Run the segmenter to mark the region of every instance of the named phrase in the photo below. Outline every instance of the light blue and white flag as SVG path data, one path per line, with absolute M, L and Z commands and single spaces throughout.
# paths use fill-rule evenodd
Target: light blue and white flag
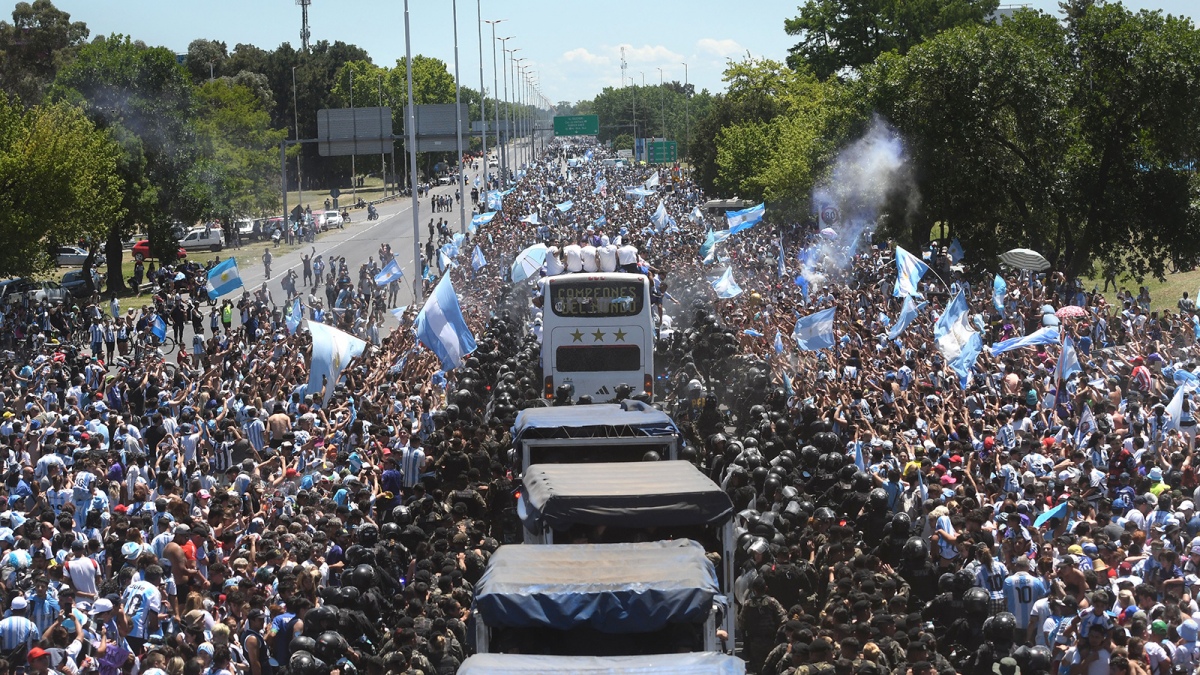
M 374 278 L 374 282 L 377 287 L 383 287 L 392 282 L 402 279 L 404 275 L 397 259 L 393 257 Z
M 326 403 L 332 394 L 344 368 L 353 358 L 362 354 L 366 346 L 364 341 L 327 324 L 311 321 L 308 325 L 312 340 L 312 352 L 307 392 L 313 393 L 320 392 L 324 377 L 326 381 L 324 399 Z
M 476 175 L 473 181 L 473 186 L 475 187 L 479 187 L 481 182 L 480 177 L 479 175 Z
M 151 323 L 151 333 L 160 341 L 165 339 L 167 332 L 167 325 L 162 316 L 156 315 Z
M 688 218 L 690 222 L 696 223 L 700 222 L 704 218 L 698 206 L 694 206 L 693 210 L 689 213 Z
M 1004 301 L 1007 291 L 1007 285 L 1004 279 L 998 274 L 996 274 L 993 281 L 993 293 L 992 297 L 993 305 L 1002 318 L 1005 316 Z
M 953 371 L 959 376 L 960 386 L 966 388 L 971 368 L 982 351 L 982 340 L 979 334 L 971 328 L 968 305 L 963 292 L 959 291 L 948 305 L 934 326 L 934 335 L 940 351 Z
M 602 191 L 606 191 L 607 186 L 607 182 L 606 178 L 600 178 L 596 180 L 593 192 L 594 195 L 600 194 Z
M 1195 380 L 1189 380 L 1177 386 L 1171 400 L 1166 407 L 1166 411 L 1170 418 L 1164 426 L 1164 430 L 1176 430 L 1180 429 L 1180 423 L 1183 413 L 1183 399 L 1191 394 L 1197 388 L 1197 384 Z
M 656 170 L 654 174 L 650 178 L 644 182 L 643 187 L 648 190 L 649 189 L 660 185 L 660 176 L 658 171 Z
M 725 271 L 720 278 L 713 282 L 712 287 L 719 297 L 725 299 L 732 298 L 742 293 L 742 289 L 737 284 L 733 278 L 731 267 L 727 267 Z
M 949 246 L 948 250 L 952 263 L 955 264 L 959 263 L 965 256 L 965 252 L 958 238 L 954 238 Z
M 461 366 L 466 356 L 476 349 L 476 341 L 464 319 L 449 274 L 440 280 L 414 321 L 414 330 L 419 341 L 439 357 L 443 369 L 448 370 Z
M 594 225 L 598 227 L 606 225 L 607 221 L 606 217 L 603 215 L 598 216 L 593 222 Z
M 540 224 L 539 218 L 537 212 L 534 212 L 520 219 L 520 222 L 536 225 Z
M 299 328 L 303 320 L 303 312 L 300 298 L 296 297 L 293 301 L 288 315 L 286 319 L 286 324 L 289 334 L 294 334 Z
M 473 251 L 471 260 L 473 269 L 478 270 L 487 265 L 487 262 L 481 250 L 477 245 Z
M 1082 447 L 1082 445 L 1088 438 L 1090 434 L 1096 431 L 1098 427 L 1093 413 L 1089 405 L 1085 403 L 1077 427 L 1074 438 L 1076 447 Z
M 779 251 L 777 265 L 777 273 L 779 278 L 784 278 L 787 274 L 787 268 L 785 258 L 784 244 L 781 236 L 778 243 Z
M 900 313 L 895 324 L 888 333 L 889 340 L 896 340 L 918 315 L 918 307 L 915 300 L 912 296 L 906 296 Z
M 665 208 L 664 203 L 660 200 L 655 211 L 650 217 L 651 221 L 659 231 L 663 230 L 668 224 L 672 224 L 674 222 L 668 214 Z
M 814 351 L 833 347 L 835 343 L 834 326 L 836 307 L 832 307 L 798 319 L 795 325 L 792 336 L 801 350 Z
M 762 221 L 765 213 L 765 203 L 761 203 L 757 205 L 743 210 L 728 213 L 726 217 L 727 221 L 729 234 L 735 234 L 739 232 L 750 228 Z
M 1058 361 L 1057 362 L 1054 375 L 1060 383 L 1065 382 L 1068 378 L 1075 373 L 1082 372 L 1082 370 L 1072 338 L 1068 335 L 1064 340 Z
M 800 289 L 803 301 L 807 304 L 810 290 L 810 281 L 802 274 L 795 277 L 795 283 Z
M 707 233 L 705 241 L 700 248 L 700 255 L 704 263 L 709 263 L 716 259 L 716 255 L 715 251 L 716 245 L 728 238 L 730 235 L 729 231 L 714 232 L 712 229 Z
M 438 262 L 439 270 L 444 273 L 444 272 L 452 267 L 458 266 L 457 264 L 451 257 L 447 255 L 444 247 L 438 251 Z
M 573 201 L 569 200 L 556 204 L 556 208 L 561 212 L 566 212 L 570 210 L 573 206 Z
M 991 351 L 993 356 L 1015 349 L 1041 345 L 1057 344 L 1060 339 L 1059 328 L 1054 326 L 1040 328 L 1030 335 L 1011 338 L 991 345 Z
M 488 223 L 497 215 L 498 211 L 490 211 L 473 216 L 471 220 L 471 225 L 477 227 Z
M 760 338 L 766 336 L 761 332 L 752 328 L 748 328 L 743 330 L 743 334 L 751 337 Z
M 897 245 L 895 252 L 895 261 L 897 269 L 897 279 L 893 293 L 894 297 L 920 296 L 918 285 L 922 277 L 930 268 L 920 259 Z
M 215 299 L 244 286 L 235 261 L 232 257 L 215 266 L 209 271 L 207 279 L 207 292 L 209 299 Z
M 774 340 L 774 348 L 776 354 L 784 354 L 784 344 L 782 339 L 781 332 L 777 330 Z

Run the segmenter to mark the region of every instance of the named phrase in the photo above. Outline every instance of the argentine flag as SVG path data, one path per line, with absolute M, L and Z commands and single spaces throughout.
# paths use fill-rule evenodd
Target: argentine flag
M 732 298 L 742 293 L 742 290 L 733 279 L 731 266 L 727 268 L 720 278 L 713 282 L 712 287 L 719 297 L 725 299 Z
M 727 221 L 729 234 L 734 234 L 752 227 L 763 219 L 765 212 L 765 202 L 760 204 L 743 210 L 732 212 L 727 214 Z
M 350 360 L 362 354 L 366 346 L 364 341 L 326 324 L 310 321 L 308 325 L 312 340 L 312 355 L 307 392 L 320 392 L 324 380 L 325 388 L 324 399 L 326 403 L 332 394 L 343 370 Z
M 231 257 L 212 268 L 208 273 L 207 292 L 209 299 L 215 299 L 223 295 L 230 293 L 239 288 L 244 287 L 235 260 Z
M 929 269 L 928 265 L 918 258 L 897 245 L 895 252 L 895 261 L 897 269 L 897 279 L 893 294 L 895 297 L 920 296 L 918 285 L 922 277 Z
M 793 337 L 801 350 L 814 351 L 833 347 L 835 343 L 834 328 L 834 323 L 836 307 L 832 307 L 798 319 L 793 330 Z
M 160 341 L 165 339 L 167 332 L 167 325 L 162 316 L 156 315 L 151 324 L 151 333 Z
M 481 250 L 478 246 L 475 246 L 472 255 L 471 261 L 473 269 L 477 270 L 487 265 L 487 262 Z
M 569 200 L 556 204 L 556 208 L 561 212 L 566 212 L 570 210 L 573 206 L 573 201 Z
M 403 272 L 399 265 L 397 260 L 393 257 L 374 278 L 374 282 L 377 287 L 382 287 L 392 282 L 403 278 Z
M 288 315 L 286 319 L 286 324 L 289 334 L 295 334 L 302 322 L 303 318 L 302 308 L 300 298 L 297 296 L 293 301 Z
M 446 274 L 436 285 L 434 291 L 418 314 L 414 322 L 414 328 L 418 340 L 438 356 L 444 369 L 449 370 L 461 366 L 466 356 L 476 349 L 476 342 L 462 314 L 450 277 Z

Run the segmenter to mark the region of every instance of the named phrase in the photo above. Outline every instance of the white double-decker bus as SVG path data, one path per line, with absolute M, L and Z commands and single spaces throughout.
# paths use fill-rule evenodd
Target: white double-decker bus
M 653 397 L 654 372 L 653 359 L 654 337 L 649 280 L 645 275 L 625 273 L 578 273 L 552 276 L 542 280 L 543 316 L 542 358 L 545 396 L 552 399 L 561 384 L 572 384 L 575 399 L 587 394 L 597 403 L 612 399 L 619 384 L 627 384 L 634 394 L 642 392 Z

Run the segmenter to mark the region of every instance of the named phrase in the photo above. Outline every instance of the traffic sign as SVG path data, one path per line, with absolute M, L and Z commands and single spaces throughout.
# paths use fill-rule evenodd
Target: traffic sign
M 648 143 L 647 159 L 648 163 L 655 164 L 661 164 L 674 163 L 677 159 L 677 143 L 674 141 L 653 141 Z
M 599 117 L 595 115 L 577 115 L 575 116 L 555 116 L 553 122 L 555 136 L 594 136 L 599 134 Z

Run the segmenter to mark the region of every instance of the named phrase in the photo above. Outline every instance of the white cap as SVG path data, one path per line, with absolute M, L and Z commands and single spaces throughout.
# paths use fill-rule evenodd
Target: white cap
M 22 596 L 16 596 L 12 601 L 10 607 L 13 610 L 23 610 L 27 608 L 28 604 L 26 599 Z

